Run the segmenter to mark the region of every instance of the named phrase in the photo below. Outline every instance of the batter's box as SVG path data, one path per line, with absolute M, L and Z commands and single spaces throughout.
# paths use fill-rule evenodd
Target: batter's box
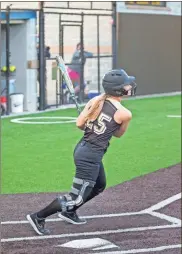
M 133 215 L 131 212 L 131 215 L 127 215 L 123 214 L 120 216 L 115 217 L 115 213 L 109 217 L 88 219 L 88 223 L 80 226 L 77 226 L 60 221 L 56 221 L 52 220 L 47 222 L 47 226 L 50 230 L 52 235 L 65 234 L 70 234 L 70 232 L 79 234 L 80 233 L 84 235 L 85 232 L 93 232 L 97 231 L 100 232 L 108 230 L 127 229 L 137 228 L 144 227 L 164 225 L 169 224 L 169 223 L 156 217 L 147 214 Z M 13 238 L 30 237 L 35 235 L 35 233 L 28 223 L 23 223 L 22 224 L 20 220 L 20 224 L 18 227 L 19 230 L 17 230 L 17 224 L 2 224 L 1 229 L 1 238 L 7 239 L 8 238 Z
M 181 226 L 181 219 L 175 217 L 170 215 L 164 214 L 166 213 L 161 213 L 160 210 L 165 209 L 168 207 L 168 212 L 170 211 L 171 213 L 171 210 L 169 210 L 169 206 L 172 205 L 174 206 L 174 203 L 180 200 L 181 200 L 181 193 L 179 193 L 166 199 L 146 209 L 140 212 L 145 213 L 146 213 L 158 218 L 162 218 L 160 219 L 165 220 L 175 225 L 175 224 Z

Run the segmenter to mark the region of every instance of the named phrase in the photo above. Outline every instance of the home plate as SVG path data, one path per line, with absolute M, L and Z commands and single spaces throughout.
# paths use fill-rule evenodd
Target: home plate
M 63 247 L 79 249 L 86 249 L 99 250 L 115 248 L 119 248 L 118 246 L 106 240 L 99 238 L 92 238 L 90 239 L 86 239 L 74 240 L 61 245 L 55 246 L 58 247 Z

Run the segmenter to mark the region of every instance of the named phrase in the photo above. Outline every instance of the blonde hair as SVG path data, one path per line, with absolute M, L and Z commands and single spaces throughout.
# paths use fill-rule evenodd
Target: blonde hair
M 99 115 L 103 107 L 105 101 L 109 96 L 110 98 L 110 96 L 106 94 L 101 94 L 103 95 L 100 95 L 96 97 L 88 103 L 87 107 L 86 108 L 85 117 L 87 121 L 95 121 Z

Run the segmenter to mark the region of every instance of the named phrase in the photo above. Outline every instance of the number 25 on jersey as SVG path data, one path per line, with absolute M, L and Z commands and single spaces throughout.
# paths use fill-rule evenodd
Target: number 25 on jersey
M 93 124 L 94 123 L 89 122 L 88 124 L 87 122 L 87 127 L 91 129 L 93 128 L 94 133 L 95 133 L 99 135 L 104 133 L 106 129 L 106 122 L 110 122 L 112 119 L 111 117 L 103 113 L 101 113 L 97 120 L 98 124 L 98 126 Z

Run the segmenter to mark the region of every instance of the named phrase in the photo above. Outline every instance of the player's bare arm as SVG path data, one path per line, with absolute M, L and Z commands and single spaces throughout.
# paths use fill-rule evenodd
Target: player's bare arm
M 119 129 L 115 131 L 115 134 L 114 132 L 113 136 L 119 138 L 123 135 L 124 135 L 124 134 L 128 128 L 130 122 L 132 118 L 132 113 L 127 109 L 123 107 L 123 108 L 119 109 L 121 110 L 116 111 L 116 112 L 114 116 L 114 120 L 119 124 L 121 124 Z
M 88 111 L 89 107 L 91 106 L 94 101 L 95 98 L 94 98 L 90 100 L 86 105 L 83 110 L 78 117 L 76 123 L 76 125 L 79 129 L 84 130 L 86 122 L 87 122 L 87 116 L 86 118 Z
M 84 130 L 86 121 L 85 115 L 84 115 L 83 111 L 82 111 L 77 119 L 76 124 L 76 125 L 79 129 Z

